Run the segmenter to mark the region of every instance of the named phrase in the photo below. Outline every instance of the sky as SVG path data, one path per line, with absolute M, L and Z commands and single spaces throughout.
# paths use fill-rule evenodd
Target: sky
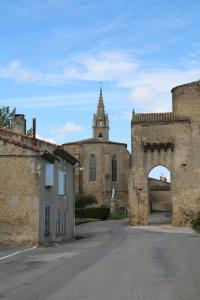
M 171 182 L 171 174 L 170 169 L 169 171 L 166 167 L 159 165 L 157 166 L 152 169 L 151 170 L 148 175 L 149 179 L 150 178 L 160 179 L 161 176 L 167 178 L 167 182 Z
M 166 1 L 154 0 L 47 0 L 0 0 L 0 106 L 16 107 L 18 113 L 25 114 L 28 127 L 31 127 L 32 118 L 37 117 L 37 133 L 39 137 L 59 144 L 92 137 L 92 119 L 97 107 L 99 88 L 99 82 L 103 81 L 103 92 L 105 109 L 109 116 L 110 126 L 110 140 L 127 143 L 130 151 L 131 137 L 131 114 L 134 107 L 135 113 L 144 112 L 158 112 L 171 111 L 171 89 L 176 85 L 200 79 L 200 0 L 170 0 Z

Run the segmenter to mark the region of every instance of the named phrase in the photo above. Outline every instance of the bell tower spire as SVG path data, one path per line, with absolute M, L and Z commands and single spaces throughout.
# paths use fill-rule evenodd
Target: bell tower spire
M 98 113 L 94 114 L 93 121 L 93 138 L 98 139 L 101 141 L 108 141 L 109 139 L 109 123 L 108 116 L 105 112 L 103 98 L 102 86 L 102 82 L 100 82 L 100 88 L 98 104 L 97 108 L 97 112 Z

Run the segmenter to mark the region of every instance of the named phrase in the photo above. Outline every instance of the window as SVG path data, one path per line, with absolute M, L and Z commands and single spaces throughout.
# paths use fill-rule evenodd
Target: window
M 112 158 L 112 182 L 116 182 L 117 180 L 117 163 L 116 156 L 115 154 Z
M 91 154 L 89 162 L 89 180 L 92 181 L 96 181 L 96 159 L 95 154 Z
M 66 234 L 66 218 L 67 214 L 66 211 L 57 211 L 57 219 L 56 234 L 58 235 L 62 235 Z
M 49 206 L 45 206 L 45 215 L 44 220 L 45 228 L 44 232 L 45 230 L 45 234 L 50 234 L 50 208 Z
M 58 173 L 58 195 L 62 196 L 65 195 L 65 177 L 66 179 L 65 175 L 65 172 L 61 170 L 59 170 Z
M 54 165 L 50 163 L 46 163 L 45 168 L 45 186 L 50 187 L 48 186 L 53 186 L 54 180 Z
M 99 138 L 102 139 L 103 137 L 103 135 L 100 131 L 99 136 Z
M 100 117 L 99 124 L 101 126 L 103 126 L 103 122 L 101 118 Z

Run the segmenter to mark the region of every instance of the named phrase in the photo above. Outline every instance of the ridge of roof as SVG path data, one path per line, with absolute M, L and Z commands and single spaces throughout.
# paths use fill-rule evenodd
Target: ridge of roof
M 18 146 L 20 146 L 24 148 L 26 148 L 33 151 L 40 152 L 41 152 L 41 149 L 37 147 L 30 145 L 26 143 L 24 143 L 20 141 L 10 138 L 0 134 L 0 140 L 3 140 L 10 143 L 14 144 Z
M 105 143 L 110 144 L 116 144 L 125 145 L 127 148 L 127 144 L 126 143 L 122 143 L 113 141 L 102 141 L 98 139 L 92 138 L 88 138 L 90 139 L 85 139 L 77 141 L 67 143 L 61 144 L 64 145 L 80 144 L 87 143 L 95 143 L 102 144 L 104 143 L 107 144 Z
M 162 181 L 162 180 L 156 178 L 148 177 L 148 180 L 152 180 L 164 183 L 165 184 L 169 184 L 170 186 L 170 182 L 166 181 Z
M 30 140 L 31 139 L 32 141 L 33 137 L 31 136 L 29 136 L 25 134 L 14 131 L 12 129 L 8 128 L 6 128 L 0 127 L 0 132 L 4 131 L 7 132 L 11 133 L 12 134 L 26 138 Z M 37 138 L 35 138 L 35 140 L 41 142 L 57 147 L 58 145 L 54 143 L 44 140 Z
M 48 151 L 48 147 L 47 149 L 42 148 L 41 146 L 37 146 L 30 144 L 26 142 L 21 141 L 15 138 L 13 138 L 16 137 L 16 135 L 12 130 L 6 130 L 6 132 L 8 132 L 14 135 L 14 137 L 12 136 L 12 137 L 2 134 L 1 133 L 1 129 L 3 128 L 0 128 L 0 139 L 7 142 L 30 150 L 42 153 L 49 152 L 47 153 L 51 153 L 51 151 Z M 54 147 L 53 153 L 54 151 L 55 155 L 57 155 L 66 160 L 74 165 L 78 160 L 61 146 L 62 145 L 51 144 L 53 143 L 47 143 L 49 146 L 49 144 Z M 19 134 L 17 134 L 17 136 L 25 137 L 27 137 L 27 136 Z M 37 139 L 36 140 L 36 141 L 43 142 L 43 140 Z M 29 139 L 31 138 L 32 141 L 32 138 L 33 137 L 29 137 Z
M 132 117 L 132 123 L 136 124 L 139 123 L 154 123 L 171 122 L 176 122 L 189 121 L 191 120 L 189 117 L 181 115 L 176 113 L 170 112 L 165 112 L 163 113 L 140 113 L 136 114 L 134 113 Z

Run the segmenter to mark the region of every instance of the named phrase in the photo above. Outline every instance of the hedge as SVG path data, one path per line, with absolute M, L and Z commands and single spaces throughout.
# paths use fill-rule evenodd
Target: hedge
M 83 208 L 87 206 L 92 204 L 96 204 L 97 202 L 96 197 L 94 195 L 88 194 L 90 195 L 82 194 L 78 193 L 80 194 L 76 194 L 75 199 L 75 207 L 78 208 Z
M 88 208 L 76 208 L 75 210 L 75 214 L 77 218 L 90 218 L 104 220 L 108 219 L 108 218 L 110 215 L 110 209 L 107 207 L 92 207 Z
M 197 217 L 193 219 L 191 223 L 193 228 L 194 229 L 200 233 L 200 211 L 197 216 L 195 216 Z

